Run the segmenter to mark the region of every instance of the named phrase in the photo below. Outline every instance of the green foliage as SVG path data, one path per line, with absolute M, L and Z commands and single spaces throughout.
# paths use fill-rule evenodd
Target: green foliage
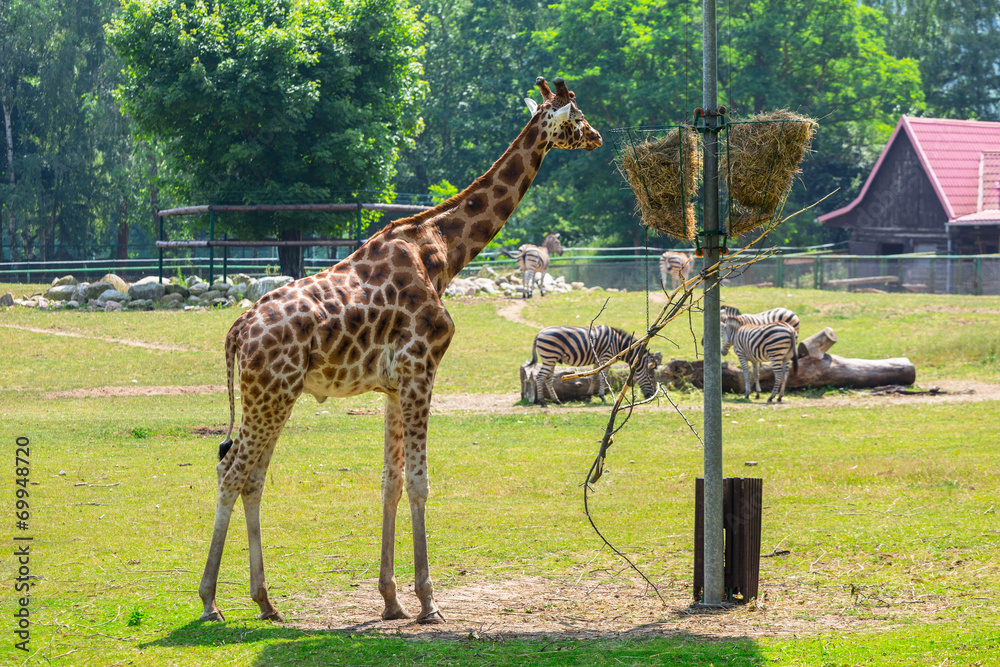
M 126 64 L 126 80 L 119 90 L 120 99 L 142 132 L 162 141 L 175 162 L 191 178 L 190 192 L 219 201 L 262 202 L 330 201 L 364 191 L 366 199 L 389 200 L 398 154 L 423 127 L 414 107 L 424 92 L 418 60 L 421 25 L 405 0 L 288 0 L 264 4 L 251 1 L 182 3 L 178 0 L 128 0 L 108 30 L 108 38 Z M 237 235 L 248 238 L 301 229 L 327 233 L 343 231 L 353 218 L 294 215 L 228 217 L 219 223 Z

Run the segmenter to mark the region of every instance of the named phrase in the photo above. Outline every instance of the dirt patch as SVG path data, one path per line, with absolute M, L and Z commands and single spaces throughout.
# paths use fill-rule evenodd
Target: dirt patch
M 189 386 L 108 386 L 92 388 L 84 388 L 46 393 L 44 398 L 49 399 L 72 398 L 86 398 L 91 397 L 100 398 L 172 395 L 189 395 L 214 393 L 227 391 L 227 387 L 223 385 L 193 385 Z
M 151 343 L 137 340 L 83 335 L 78 333 L 59 331 L 49 329 L 3 324 L 2 327 L 36 333 L 65 337 L 69 337 L 100 341 L 105 342 L 149 349 L 168 351 L 193 352 L 197 350 L 167 344 Z
M 521 299 L 500 299 L 497 303 L 497 314 L 501 317 L 510 321 L 528 326 L 535 329 L 541 329 L 545 326 L 523 318 L 521 314 L 528 301 Z
M 190 432 L 195 435 L 206 436 L 213 435 L 211 436 L 224 435 L 228 429 L 221 427 L 191 427 Z
M 562 577 L 512 577 L 501 580 L 473 580 L 454 587 L 440 587 L 434 596 L 448 623 L 437 626 L 422 626 L 411 620 L 380 621 L 382 602 L 375 579 L 360 581 L 350 592 L 325 594 L 318 599 L 292 598 L 299 608 L 289 621 L 302 629 L 327 629 L 367 631 L 440 639 L 538 637 L 583 638 L 676 634 L 710 637 L 758 637 L 812 635 L 833 631 L 883 630 L 931 617 L 950 602 L 922 596 L 914 599 L 880 599 L 876 606 L 856 605 L 849 592 L 835 587 L 798 586 L 794 584 L 761 582 L 760 603 L 715 610 L 693 609 L 685 582 L 670 582 L 670 591 L 662 591 L 663 601 L 647 586 L 617 573 L 600 570 L 596 576 Z M 412 614 L 420 609 L 411 586 L 400 591 L 401 602 Z

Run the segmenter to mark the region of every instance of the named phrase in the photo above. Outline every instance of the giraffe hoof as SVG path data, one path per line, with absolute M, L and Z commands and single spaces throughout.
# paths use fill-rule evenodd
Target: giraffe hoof
M 446 622 L 444 617 L 437 609 L 428 614 L 420 617 L 417 619 L 417 623 L 422 625 L 441 624 Z
M 387 609 L 382 613 L 381 618 L 384 620 L 398 620 L 411 618 L 411 615 L 405 611 L 402 607 L 397 607 L 393 610 Z
M 259 620 L 269 620 L 282 623 L 286 621 L 281 614 L 276 610 L 272 610 L 268 612 L 263 612 L 257 616 Z
M 207 622 L 214 621 L 225 621 L 224 617 L 221 611 L 216 608 L 211 611 L 204 613 L 200 616 L 199 621 Z

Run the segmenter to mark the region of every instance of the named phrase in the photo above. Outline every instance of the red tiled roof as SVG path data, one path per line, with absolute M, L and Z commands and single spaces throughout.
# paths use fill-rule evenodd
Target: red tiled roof
M 992 209 L 973 213 L 953 219 L 946 224 L 951 225 L 970 225 L 974 226 L 979 225 L 1000 225 L 1000 210 Z
M 890 147 L 901 132 L 905 132 L 916 151 L 942 205 L 951 221 L 977 211 L 981 157 L 984 151 L 1000 151 L 1000 122 L 910 117 L 903 115 L 897 125 L 857 198 L 847 206 L 818 217 L 821 222 L 834 218 L 855 208 L 863 199 Z

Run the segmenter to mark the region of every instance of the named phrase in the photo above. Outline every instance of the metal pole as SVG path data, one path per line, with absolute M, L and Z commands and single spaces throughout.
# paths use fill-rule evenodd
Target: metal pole
M 727 598 L 724 579 L 723 491 L 722 466 L 722 402 L 719 274 L 716 270 L 708 275 L 704 285 L 704 339 L 704 584 L 703 603 L 718 604 Z M 719 229 L 718 122 L 716 19 L 716 0 L 703 0 L 703 104 L 708 130 L 705 134 L 704 171 L 704 256 L 706 266 L 711 267 L 719 263 Z
M 209 279 L 208 281 L 209 285 L 214 284 L 214 248 L 210 243 L 209 250 Z M 210 240 L 214 240 L 214 231 L 215 227 L 214 220 L 214 211 L 210 211 L 210 227 L 209 234 Z
M 158 277 L 159 284 L 163 284 L 163 259 L 164 251 L 163 247 L 159 247 L 159 254 Z M 156 216 L 158 223 L 158 239 L 163 242 L 164 236 L 163 217 L 158 215 Z

